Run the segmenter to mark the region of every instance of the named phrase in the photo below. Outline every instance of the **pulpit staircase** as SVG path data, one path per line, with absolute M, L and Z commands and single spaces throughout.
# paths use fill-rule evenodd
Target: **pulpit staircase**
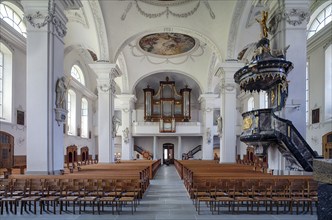
M 182 160 L 188 160 L 189 158 L 193 158 L 194 155 L 198 152 L 202 150 L 202 146 L 200 145 L 197 146 L 191 150 L 187 153 L 183 153 L 182 156 Z
M 255 119 L 249 129 L 245 129 L 240 136 L 240 140 L 248 145 L 261 146 L 264 148 L 271 147 L 277 147 L 280 152 L 288 160 L 288 165 L 287 169 L 292 170 L 302 170 L 312 172 L 313 170 L 313 158 L 319 158 L 318 154 L 311 148 L 298 131 L 291 121 L 279 117 L 275 115 L 273 109 L 260 109 L 241 114 L 245 120 L 250 120 Z
M 153 158 L 153 154 L 150 152 L 145 150 L 141 147 L 137 145 L 134 145 L 134 150 L 143 156 L 144 160 L 145 159 L 151 160 Z

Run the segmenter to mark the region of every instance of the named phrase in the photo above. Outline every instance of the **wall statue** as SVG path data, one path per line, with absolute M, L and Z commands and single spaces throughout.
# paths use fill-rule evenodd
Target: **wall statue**
M 59 108 L 67 110 L 67 94 L 68 84 L 66 84 L 66 77 L 64 76 L 60 78 L 59 78 L 56 83 L 56 108 Z

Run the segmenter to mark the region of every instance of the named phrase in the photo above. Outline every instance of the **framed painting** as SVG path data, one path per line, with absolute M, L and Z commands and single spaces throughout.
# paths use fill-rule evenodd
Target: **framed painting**
M 315 109 L 313 109 L 312 112 L 312 124 L 319 123 L 319 116 L 320 118 L 319 112 L 319 108 Z
M 25 117 L 25 112 L 20 110 L 17 110 L 17 124 L 20 125 L 24 125 Z

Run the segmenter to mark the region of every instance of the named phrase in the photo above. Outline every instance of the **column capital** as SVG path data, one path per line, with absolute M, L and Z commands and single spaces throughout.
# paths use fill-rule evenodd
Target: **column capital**
M 201 105 L 202 110 L 204 113 L 205 114 L 209 115 L 213 113 L 213 110 L 215 107 L 216 100 L 219 99 L 219 95 L 217 94 L 201 94 L 198 99 L 198 100 Z
M 116 96 L 118 97 L 116 98 L 119 98 L 121 102 L 129 102 L 127 103 L 132 102 L 136 102 L 137 100 L 136 96 L 132 94 L 121 94 Z
M 67 30 L 66 23 L 69 21 L 65 15 L 64 10 L 69 9 L 77 9 L 82 6 L 79 0 L 73 1 L 68 4 L 69 1 L 64 0 L 56 1 L 49 1 L 31 0 L 28 1 L 21 1 L 24 8 L 25 13 L 25 17 L 29 24 L 31 24 L 27 26 L 28 31 L 49 31 L 49 26 L 51 26 L 50 30 L 57 35 L 61 39 L 65 37 Z
M 221 90 L 220 88 L 221 93 L 230 92 L 235 92 L 236 84 L 234 80 L 234 75 L 236 71 L 237 71 L 245 65 L 243 62 L 240 62 L 232 60 L 228 60 L 228 61 L 221 63 L 219 67 L 219 77 L 221 77 L 221 81 L 220 84 Z
M 293 28 L 297 26 L 297 28 L 305 28 L 306 30 L 310 17 L 310 10 L 311 0 L 304 0 L 300 1 L 294 0 L 288 0 L 284 1 L 282 17 L 285 21 L 288 27 Z
M 134 108 L 134 104 L 137 100 L 136 96 L 132 94 L 120 94 L 122 95 L 117 95 L 117 97 L 120 101 L 121 105 L 121 109 L 125 112 L 129 112 L 128 111 L 133 109 Z
M 225 60 L 227 61 L 220 64 L 219 63 L 219 68 L 217 72 L 218 74 L 219 72 L 218 77 L 221 77 L 222 79 L 229 78 L 233 78 L 234 75 L 236 71 L 237 71 L 245 65 L 245 63 L 232 60 Z
M 122 75 L 121 71 L 117 65 L 118 64 L 112 64 L 108 62 L 95 62 L 97 63 L 89 64 L 90 68 L 94 71 L 97 76 L 97 84 L 98 92 L 107 92 L 112 91 L 110 92 L 115 93 L 116 88 L 116 84 L 114 80 L 114 78 L 118 77 Z
M 98 79 L 113 79 L 122 75 L 122 73 L 117 64 L 113 64 L 108 62 L 98 62 L 90 64 L 89 63 L 90 68 L 94 71 L 97 76 Z
M 204 93 L 206 94 L 201 94 L 198 99 L 199 102 L 205 102 L 203 101 L 207 102 L 212 101 L 212 102 L 220 96 L 218 94 L 208 93 Z

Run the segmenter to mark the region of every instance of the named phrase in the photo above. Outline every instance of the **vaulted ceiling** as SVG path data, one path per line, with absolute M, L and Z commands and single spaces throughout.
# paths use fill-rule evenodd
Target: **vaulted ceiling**
M 219 0 L 208 1 L 204 0 L 129 0 L 113 1 L 105 0 L 101 1 L 91 0 L 89 1 L 82 1 L 83 7 L 78 11 L 66 13 L 69 20 L 68 25 L 68 33 L 66 37 L 66 47 L 77 45 L 82 48 L 90 50 L 97 60 L 106 60 L 112 63 L 117 63 L 124 75 L 116 79 L 120 93 L 135 94 L 148 84 L 153 84 L 162 80 L 168 75 L 183 84 L 187 84 L 196 92 L 195 97 L 202 93 L 213 93 L 219 85 L 220 79 L 216 74 L 222 62 L 228 59 L 235 59 L 243 47 L 259 39 L 259 25 L 251 25 L 256 23 L 254 19 L 263 6 L 256 0 L 251 1 Z M 176 35 L 169 36 L 169 32 Z M 168 36 L 162 35 L 167 32 Z

